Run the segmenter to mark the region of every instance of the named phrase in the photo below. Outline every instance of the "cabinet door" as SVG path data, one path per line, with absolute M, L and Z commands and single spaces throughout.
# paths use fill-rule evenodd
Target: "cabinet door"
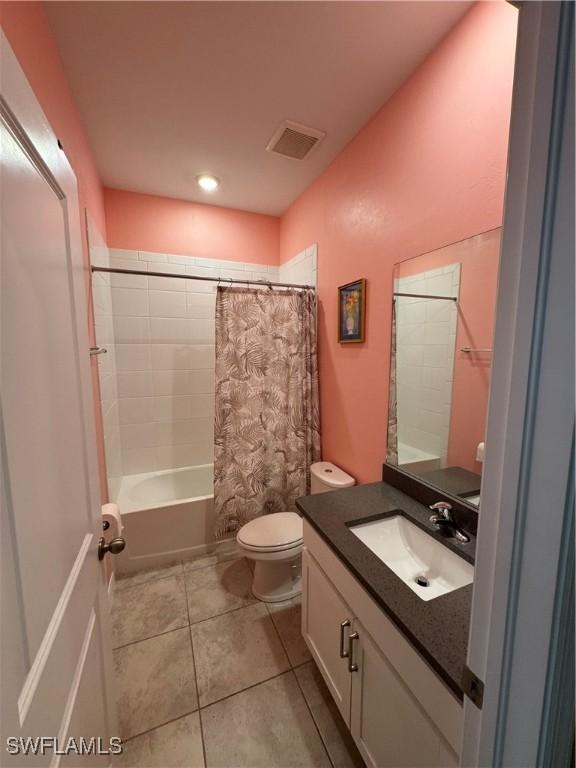
M 302 634 L 328 686 L 346 724 L 350 726 L 350 704 L 351 676 L 348 670 L 348 659 L 340 656 L 341 632 L 345 638 L 344 649 L 348 648 L 348 639 L 353 619 L 352 613 L 338 592 L 309 552 L 305 550 L 303 556 Z M 351 625 L 342 629 L 341 624 L 347 620 Z
M 350 676 L 352 680 L 351 707 L 351 732 L 368 768 L 450 768 L 458 765 L 457 757 L 448 746 L 409 690 L 360 623 L 356 621 L 353 628 L 358 635 L 351 648 L 352 662 L 358 667 Z

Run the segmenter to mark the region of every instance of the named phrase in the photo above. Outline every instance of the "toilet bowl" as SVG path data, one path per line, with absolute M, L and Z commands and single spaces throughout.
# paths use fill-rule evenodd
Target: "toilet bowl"
M 238 531 L 237 542 L 245 557 L 254 562 L 252 593 L 257 599 L 266 602 L 277 602 L 289 599 L 301 594 L 301 558 L 303 534 L 302 518 L 296 512 L 281 512 L 261 516 L 247 523 Z M 317 493 L 355 485 L 355 479 L 329 462 L 319 462 L 311 465 L 311 493 Z

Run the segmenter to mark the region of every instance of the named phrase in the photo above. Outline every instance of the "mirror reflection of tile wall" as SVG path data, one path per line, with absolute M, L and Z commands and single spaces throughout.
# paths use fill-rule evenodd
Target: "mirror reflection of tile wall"
M 445 466 L 447 460 L 457 319 L 457 305 L 451 298 L 459 298 L 460 264 L 457 263 L 395 279 L 395 293 L 415 294 L 415 296 L 396 296 L 397 373 L 398 463 L 409 471 L 434 470 Z M 451 297 L 444 299 L 426 299 L 429 295 Z
M 391 441 L 396 440 L 399 466 L 444 490 L 474 502 L 480 490 L 492 353 L 500 248 L 501 229 L 498 228 L 396 264 L 394 276 L 394 292 L 417 294 L 411 297 L 395 297 L 396 331 L 396 429 L 389 429 L 389 456 Z M 448 297 L 446 299 L 430 299 L 431 295 Z

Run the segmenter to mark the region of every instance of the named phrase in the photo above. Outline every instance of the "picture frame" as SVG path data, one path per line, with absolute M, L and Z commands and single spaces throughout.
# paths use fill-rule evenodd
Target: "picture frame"
M 363 343 L 365 339 L 366 286 L 366 279 L 360 279 L 338 287 L 338 342 L 342 344 L 355 343 Z

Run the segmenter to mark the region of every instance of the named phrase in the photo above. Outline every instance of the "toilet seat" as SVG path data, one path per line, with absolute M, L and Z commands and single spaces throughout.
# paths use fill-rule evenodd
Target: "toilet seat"
M 237 534 L 237 541 L 244 549 L 255 552 L 288 552 L 293 549 L 297 549 L 301 547 L 303 540 L 303 527 L 302 520 L 299 515 L 293 512 L 281 512 L 258 517 L 244 525 Z

